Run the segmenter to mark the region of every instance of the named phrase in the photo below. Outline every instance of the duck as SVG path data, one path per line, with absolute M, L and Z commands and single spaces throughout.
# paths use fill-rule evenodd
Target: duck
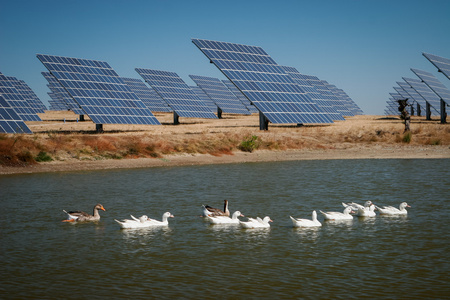
M 239 221 L 238 217 L 244 217 L 244 215 L 239 211 L 235 211 L 232 215 L 232 217 L 231 218 L 227 216 L 206 216 L 207 220 L 212 224 L 239 224 L 240 219 Z
M 312 218 L 311 220 L 307 219 L 303 219 L 297 218 L 299 219 L 293 218 L 291 215 L 290 217 L 293 223 L 293 226 L 296 227 L 319 227 L 323 225 L 318 221 L 317 216 L 317 214 L 315 210 L 313 210 L 312 214 Z
M 343 211 L 344 212 L 324 212 L 320 210 L 320 212 L 324 217 L 325 220 L 353 220 L 353 216 L 350 214 L 353 213 L 353 209 L 351 206 L 347 206 Z
M 123 229 L 138 228 L 144 228 L 158 226 L 167 226 L 168 224 L 168 218 L 171 217 L 175 217 L 169 212 L 165 212 L 162 217 L 162 221 L 155 220 L 150 218 L 146 215 L 144 215 L 139 218 L 133 217 L 135 216 L 130 215 L 132 218 L 132 220 L 128 219 L 123 219 L 125 220 L 120 221 L 116 219 L 115 220 Z
M 122 228 L 139 228 L 148 227 L 151 225 L 147 222 L 148 220 L 148 216 L 146 215 L 140 216 L 142 217 L 137 218 L 132 215 L 130 215 L 132 219 L 133 220 L 127 219 L 125 219 L 121 221 L 114 219 Z
M 246 229 L 257 228 L 269 228 L 270 226 L 269 222 L 273 222 L 268 215 L 262 219 L 259 217 L 255 218 L 257 219 L 252 218 L 248 218 L 248 221 L 244 222 L 245 221 L 239 221 L 239 223 L 242 227 Z
M 361 217 L 374 217 L 376 216 L 375 209 L 376 208 L 374 204 L 369 205 L 371 206 L 360 208 L 362 207 L 359 207 L 356 213 L 356 216 Z
M 376 206 L 376 207 L 380 212 L 381 215 L 405 215 L 408 213 L 406 209 L 407 207 L 410 208 L 411 206 L 406 203 L 408 202 L 402 202 L 401 204 L 400 202 L 399 208 L 398 208 L 391 206 L 386 206 L 380 207 Z
M 209 216 L 230 216 L 230 213 L 228 209 L 228 200 L 224 200 L 224 208 L 225 209 L 221 210 L 217 208 L 210 207 L 209 205 L 202 205 L 202 214 L 204 217 Z
M 364 209 L 365 207 L 369 207 L 373 204 L 372 201 L 368 200 L 363 205 L 356 203 L 353 202 L 347 203 L 342 202 L 342 204 L 344 207 L 345 208 L 349 206 L 352 207 L 353 211 L 357 212 L 359 208 Z
M 67 214 L 68 218 L 62 221 L 65 222 L 81 222 L 92 221 L 96 221 L 100 220 L 100 216 L 99 211 L 100 210 L 106 211 L 102 204 L 96 204 L 93 209 L 93 213 L 92 215 L 87 213 L 83 211 L 70 211 L 68 212 L 65 210 L 62 211 Z

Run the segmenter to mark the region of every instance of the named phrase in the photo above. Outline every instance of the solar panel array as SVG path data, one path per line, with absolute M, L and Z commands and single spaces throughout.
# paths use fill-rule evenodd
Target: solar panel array
M 122 77 L 122 79 L 128 86 L 149 109 L 153 112 L 172 112 L 172 109 L 168 105 L 153 89 L 148 87 L 142 80 L 133 78 L 126 78 Z
M 190 87 L 199 98 L 209 107 L 211 111 L 216 112 L 217 112 L 218 108 L 217 106 L 209 97 L 200 87 L 196 86 L 190 86 Z
M 147 69 L 135 68 L 136 72 L 159 94 L 159 96 L 165 100 L 173 110 L 177 116 L 191 118 L 218 118 L 210 109 L 176 73 L 172 72 Z
M 249 115 L 250 113 L 243 103 L 224 85 L 222 81 L 217 78 L 203 76 L 193 75 L 188 75 L 209 97 L 224 113 L 238 114 L 242 114 Z
M 37 57 L 73 98 L 94 123 L 99 124 L 136 124 L 161 125 L 151 112 L 133 92 L 128 87 L 118 75 L 106 62 L 93 60 L 38 54 Z
M 435 55 L 426 53 L 423 53 L 423 57 L 424 56 L 434 65 L 435 65 L 437 69 L 441 72 L 449 79 L 450 79 L 450 59 Z
M 243 103 L 250 112 L 251 113 L 257 113 L 258 111 L 256 108 L 234 84 L 229 80 L 222 80 L 222 81 L 229 90 Z
M 426 109 L 426 102 L 428 102 L 431 106 L 431 107 L 435 112 L 439 114 L 440 112 L 440 101 L 439 97 L 422 82 L 421 81 L 416 79 L 408 78 L 403 77 L 403 80 L 420 96 L 420 100 L 415 97 L 415 100 L 419 103 L 422 108 Z
M 322 83 L 339 99 L 343 102 L 344 107 L 348 110 L 348 116 L 357 115 L 361 115 L 365 113 L 359 107 L 348 95 L 344 90 L 340 89 L 324 80 L 321 80 Z M 344 116 L 346 116 L 347 112 L 343 112 Z
M 446 103 L 450 106 L 450 92 L 445 85 L 444 85 L 432 74 L 428 72 L 422 70 L 414 69 L 410 69 L 436 94 L 436 95 Z
M 292 123 L 302 124 L 315 123 L 332 123 L 330 117 L 311 101 L 305 92 L 301 90 L 295 81 L 260 47 L 198 39 L 192 39 L 193 43 L 221 70 L 226 77 L 234 83 L 268 120 L 273 123 L 283 124 Z
M 423 108 L 425 109 L 426 107 L 425 102 L 421 95 L 416 92 L 408 83 L 404 82 L 397 82 L 397 83 L 404 91 L 404 92 L 408 94 L 409 98 L 409 99 L 408 103 L 413 105 L 413 104 L 417 103 L 418 104 Z
M 40 117 L 35 113 L 34 109 L 32 109 L 31 105 L 26 101 L 22 95 L 14 86 L 8 79 L 8 78 L 0 72 L 0 93 L 9 105 L 11 107 L 12 107 L 19 117 L 24 121 L 41 121 Z
M 304 75 L 299 73 L 297 69 L 293 67 L 283 66 L 283 69 L 289 74 L 305 93 L 311 98 L 312 102 L 316 103 L 321 109 L 327 113 L 333 121 L 341 120 L 345 120 L 342 113 L 337 110 L 337 107 L 341 108 L 341 111 L 346 111 L 345 107 L 343 106 L 341 101 L 337 99 L 332 99 L 323 95 L 317 88 L 307 81 Z
M 65 104 L 66 108 L 72 111 L 78 115 L 84 115 L 85 113 L 81 107 L 78 104 L 53 75 L 49 72 L 40 72 L 48 82 L 48 87 L 52 92 L 51 98 L 55 100 L 61 102 L 59 103 Z
M 0 93 L 0 132 L 5 133 L 32 133 L 31 131 L 21 118 L 2 96 Z
M 6 76 L 8 80 L 17 90 L 28 103 L 32 110 L 36 113 L 44 113 L 46 108 L 45 106 L 37 96 L 27 84 L 22 80 L 20 80 L 15 77 L 10 76 Z

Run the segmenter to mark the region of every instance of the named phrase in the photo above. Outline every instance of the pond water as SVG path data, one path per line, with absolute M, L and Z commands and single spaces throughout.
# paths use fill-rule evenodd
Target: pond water
M 261 163 L 56 173 L 0 176 L 0 249 L 1 267 L 0 295 L 1 299 L 88 298 L 176 298 L 233 299 L 252 298 L 304 299 L 411 298 L 444 299 L 450 295 L 449 224 L 450 159 L 406 160 L 340 160 Z M 376 204 L 398 206 L 403 200 L 412 206 L 405 217 L 354 218 L 351 222 L 340 223 L 325 221 L 318 211 L 343 211 L 342 202 L 364 203 L 368 199 Z M 240 210 L 246 217 L 271 216 L 271 229 L 246 230 L 236 226 L 209 225 L 200 215 L 202 203 L 221 208 L 225 199 L 229 200 L 230 211 Z M 166 210 L 174 215 L 167 228 L 122 230 L 114 220 L 144 215 L 159 219 Z M 99 223 L 73 224 L 60 222 L 66 217 L 62 210 L 82 210 L 90 212 L 97 202 L 106 208 Z M 313 210 L 318 212 L 322 227 L 314 229 L 293 228 L 289 217 L 310 218 Z

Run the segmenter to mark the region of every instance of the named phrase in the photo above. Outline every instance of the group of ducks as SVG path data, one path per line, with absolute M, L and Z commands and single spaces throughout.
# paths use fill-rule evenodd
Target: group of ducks
M 114 219 L 122 228 L 142 228 L 156 226 L 168 226 L 168 218 L 173 218 L 174 216 L 170 212 L 166 212 L 162 215 L 162 219 L 161 221 L 149 218 L 147 215 L 144 215 L 138 218 L 137 218 L 132 215 L 130 215 L 132 219 L 125 219 L 121 221 Z M 68 211 L 63 210 L 67 215 L 67 219 L 62 222 L 79 222 L 96 221 L 100 220 L 99 210 L 106 211 L 102 204 L 95 204 L 92 215 L 83 211 Z
M 406 207 L 410 207 L 406 202 L 402 202 L 398 208 L 391 206 L 384 206 L 380 207 L 376 206 L 369 200 L 363 205 L 355 203 L 341 203 L 344 207 L 343 212 L 324 212 L 320 210 L 320 212 L 324 217 L 325 220 L 353 220 L 354 216 L 361 217 L 375 217 L 376 215 L 375 210 L 377 210 L 383 215 L 407 215 Z M 258 217 L 256 218 L 248 218 L 248 221 L 242 221 L 237 218 L 239 217 L 243 217 L 242 213 L 239 211 L 234 212 L 231 217 L 228 208 L 228 201 L 225 199 L 224 209 L 222 210 L 203 205 L 202 208 L 202 214 L 212 224 L 239 224 L 244 228 L 269 228 L 272 221 L 268 215 L 262 219 Z M 317 214 L 315 210 L 312 213 L 312 219 L 305 219 L 290 217 L 294 227 L 317 227 L 322 226 L 321 222 L 317 219 Z
M 326 212 L 320 211 L 325 220 L 352 220 L 354 216 L 361 217 L 376 217 L 375 209 L 383 215 L 407 215 L 406 207 L 411 207 L 406 202 L 402 202 L 398 208 L 391 206 L 386 206 L 380 207 L 376 206 L 369 200 L 363 205 L 355 203 L 341 203 L 344 207 L 343 212 Z M 212 224 L 231 225 L 236 224 L 246 229 L 257 228 L 269 228 L 272 221 L 268 216 L 261 218 L 250 218 L 249 216 L 247 221 L 242 221 L 238 218 L 245 216 L 239 211 L 234 212 L 231 216 L 228 207 L 228 201 L 224 199 L 224 208 L 223 210 L 206 205 L 202 205 L 202 216 Z M 114 219 L 123 229 L 134 228 L 142 228 L 158 226 L 168 226 L 168 219 L 175 217 L 169 212 L 165 212 L 162 216 L 162 221 L 149 218 L 146 214 L 138 218 L 130 215 L 132 219 L 125 219 L 121 221 Z M 92 215 L 82 211 L 64 211 L 69 217 L 62 222 L 74 222 L 97 221 L 100 219 L 99 210 L 106 211 L 101 204 L 96 204 Z M 305 219 L 290 217 L 294 227 L 318 227 L 322 225 L 318 219 L 315 209 L 312 213 L 312 219 Z

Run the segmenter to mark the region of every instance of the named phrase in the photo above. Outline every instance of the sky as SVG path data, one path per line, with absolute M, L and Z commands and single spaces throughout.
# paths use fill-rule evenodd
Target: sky
M 229 42 L 262 47 L 278 64 L 295 67 L 302 73 L 316 76 L 343 89 L 367 115 L 383 115 L 390 92 L 394 92 L 393 86 L 404 77 L 416 78 L 409 68 L 421 69 L 432 73 L 444 84 L 450 88 L 450 81 L 438 71 L 421 53 L 424 52 L 450 58 L 450 0 L 417 1 L 389 0 L 323 0 L 310 1 L 297 0 L 259 1 L 171 0 L 108 0 L 71 0 L 0 0 L 0 72 L 25 81 L 47 106 L 49 101 L 47 82 L 40 73 L 46 70 L 35 54 L 46 54 L 106 61 L 121 76 L 141 79 L 134 69 L 145 68 L 176 72 L 189 85 L 195 85 L 188 76 L 192 74 L 226 79 L 222 74 L 190 40 L 195 38 Z

